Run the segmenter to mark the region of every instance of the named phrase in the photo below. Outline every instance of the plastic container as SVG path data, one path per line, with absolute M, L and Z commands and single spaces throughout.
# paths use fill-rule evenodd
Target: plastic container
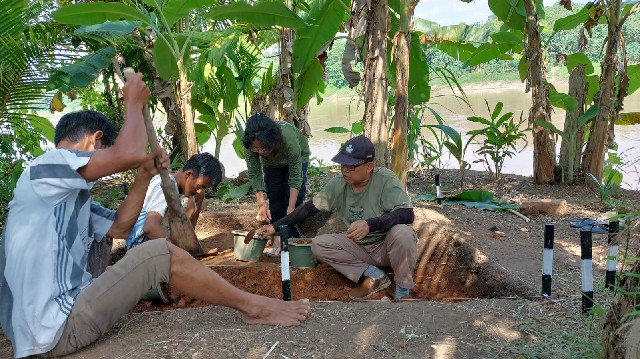
M 259 260 L 263 253 L 263 251 L 266 245 L 267 239 L 261 239 L 256 236 L 247 244 L 244 243 L 245 236 L 248 234 L 248 231 L 242 230 L 235 230 L 231 232 L 234 236 L 234 255 L 236 260 L 254 262 Z
M 312 239 L 308 238 L 289 238 L 288 248 L 290 255 L 290 263 L 292 267 L 304 269 L 307 268 L 312 268 L 317 265 L 317 261 L 312 253 L 311 248 Z

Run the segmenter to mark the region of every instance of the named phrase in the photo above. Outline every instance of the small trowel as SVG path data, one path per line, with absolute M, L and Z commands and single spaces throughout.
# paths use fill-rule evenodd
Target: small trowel
M 249 244 L 251 240 L 252 240 L 255 235 L 256 229 L 251 229 L 247 234 L 244 239 L 244 243 L 247 244 Z
M 253 229 L 249 231 L 245 237 L 244 242 L 245 244 L 249 244 L 249 243 L 254 237 L 257 230 L 258 229 Z M 262 226 L 267 224 L 270 222 L 268 221 L 260 221 L 256 224 L 259 226 Z

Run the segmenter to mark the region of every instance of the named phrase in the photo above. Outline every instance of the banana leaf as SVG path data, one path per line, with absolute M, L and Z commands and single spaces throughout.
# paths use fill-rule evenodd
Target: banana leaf
M 501 210 L 516 210 L 520 207 L 516 204 L 506 203 L 497 203 L 492 192 L 477 189 L 475 190 L 464 191 L 452 197 L 444 199 L 442 203 L 443 205 L 460 204 L 470 208 L 475 208 L 475 209 L 496 211 Z M 413 198 L 413 202 L 428 201 L 435 201 L 436 197 L 434 195 L 426 194 L 421 194 Z

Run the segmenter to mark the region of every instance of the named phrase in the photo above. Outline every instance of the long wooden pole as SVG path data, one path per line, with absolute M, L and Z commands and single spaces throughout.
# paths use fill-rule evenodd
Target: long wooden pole
M 177 187 L 171 180 L 170 175 L 167 169 L 163 168 L 156 163 L 158 172 L 161 178 L 162 188 L 167 204 L 168 217 L 170 233 L 169 238 L 176 245 L 185 250 L 195 257 L 203 256 L 203 250 L 198 240 L 191 222 L 187 218 L 179 199 L 179 195 Z M 143 111 L 143 115 L 149 143 L 152 151 L 158 151 L 160 147 L 151 118 L 148 106 L 144 106 Z M 136 72 L 131 68 L 126 68 L 124 71 L 125 78 L 129 79 Z

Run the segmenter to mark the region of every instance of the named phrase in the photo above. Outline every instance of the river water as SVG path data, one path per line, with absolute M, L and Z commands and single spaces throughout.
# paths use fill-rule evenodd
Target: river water
M 485 102 L 493 109 L 497 102 L 502 101 L 504 105 L 502 113 L 511 112 L 518 118 L 522 110 L 526 120 L 531 102 L 531 93 L 524 93 L 524 85 L 494 86 L 486 85 L 481 88 L 467 88 L 465 91 L 470 107 L 463 101 L 444 90 L 435 91 L 429 105 L 444 119 L 445 123 L 463 134 L 470 130 L 479 128 L 480 125 L 467 120 L 467 116 L 489 117 Z M 337 126 L 350 128 L 350 123 L 362 119 L 364 104 L 353 98 L 327 98 L 320 104 L 311 103 L 309 121 L 312 131 L 312 136 L 309 140 L 313 165 L 324 164 L 332 164 L 331 159 L 337 152 L 341 143 L 348 139 L 349 134 L 337 134 L 325 132 L 326 128 Z M 622 168 L 624 176 L 623 187 L 640 190 L 640 125 L 633 126 L 616 126 L 616 141 L 618 145 L 618 153 L 626 163 Z M 528 145 L 512 157 L 506 159 L 503 168 L 503 173 L 510 173 L 531 176 L 533 172 L 533 145 L 531 141 L 531 132 L 528 130 Z M 227 177 L 234 177 L 247 168 L 245 162 L 236 156 L 231 145 L 234 136 L 227 136 L 223 141 L 220 158 L 225 166 Z M 640 112 L 640 91 L 626 98 L 624 112 Z M 471 163 L 480 158 L 474 151 L 478 146 L 470 145 L 464 157 L 474 170 L 484 170 L 482 163 Z M 551 119 L 556 127 L 563 128 L 565 112 L 560 109 L 555 109 Z M 445 152 L 442 164 L 444 168 L 457 168 L 457 161 Z M 423 119 L 423 124 L 437 124 L 436 120 L 428 111 Z M 203 150 L 213 153 L 215 145 L 212 141 L 204 145 Z M 566 84 L 559 83 L 555 85 L 558 91 L 567 92 Z M 425 138 L 431 139 L 431 134 L 424 130 Z M 519 151 L 526 143 L 522 142 L 518 147 Z M 463 136 L 464 142 L 469 136 Z M 558 141 L 558 154 L 560 142 Z

